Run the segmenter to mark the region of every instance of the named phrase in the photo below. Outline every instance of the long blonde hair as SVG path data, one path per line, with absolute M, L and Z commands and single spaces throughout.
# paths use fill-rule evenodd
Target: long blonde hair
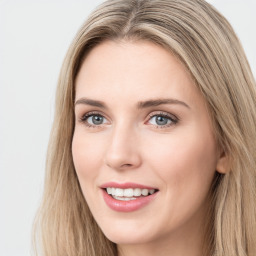
M 172 52 L 184 63 L 207 102 L 214 125 L 217 140 L 219 146 L 229 158 L 230 170 L 227 174 L 223 175 L 216 173 L 212 191 L 212 210 L 209 216 L 209 223 L 206 255 L 227 256 L 256 256 L 256 250 L 256 109 L 256 85 L 242 47 L 232 28 L 225 18 L 220 14 L 209 4 L 203 0 L 108 0 L 95 10 L 80 29 L 69 49 L 63 64 L 59 78 L 56 99 L 56 111 L 48 151 L 45 185 L 43 200 L 36 219 L 36 243 L 41 244 L 40 250 L 44 256 L 62 256 L 66 255 L 73 256 L 112 256 L 117 255 L 116 245 L 107 239 L 95 222 L 83 197 L 73 164 L 71 146 L 74 128 L 74 98 L 75 92 L 74 81 L 81 64 L 88 51 L 98 44 L 105 40 L 146 40 L 162 46 Z

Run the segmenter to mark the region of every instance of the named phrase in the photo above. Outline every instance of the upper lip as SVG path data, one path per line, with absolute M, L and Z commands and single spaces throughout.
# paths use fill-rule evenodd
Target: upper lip
M 102 184 L 100 187 L 105 189 L 106 188 L 110 187 L 126 189 L 129 188 L 133 188 L 150 189 L 154 189 L 156 190 L 157 188 L 149 186 L 136 183 L 128 182 L 122 183 L 112 182 L 109 182 Z

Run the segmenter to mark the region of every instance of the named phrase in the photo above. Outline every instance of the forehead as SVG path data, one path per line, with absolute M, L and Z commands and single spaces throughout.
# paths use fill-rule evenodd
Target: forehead
M 84 96 L 106 101 L 118 97 L 122 103 L 128 98 L 130 102 L 134 101 L 138 101 L 150 98 L 175 97 L 188 101 L 198 101 L 201 96 L 190 74 L 182 63 L 170 52 L 164 48 L 150 42 L 141 41 L 139 42 L 121 42 L 107 41 L 100 44 L 91 50 L 86 57 L 81 67 L 76 79 L 76 99 Z

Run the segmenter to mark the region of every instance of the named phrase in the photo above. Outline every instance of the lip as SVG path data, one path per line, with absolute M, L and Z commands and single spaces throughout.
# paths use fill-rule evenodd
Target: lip
M 119 212 L 132 212 L 140 209 L 144 207 L 153 201 L 157 195 L 159 191 L 157 191 L 153 194 L 151 195 L 138 197 L 134 200 L 126 201 L 117 200 L 115 199 L 110 195 L 106 192 L 105 188 L 110 187 L 121 188 L 123 189 L 128 188 L 155 189 L 155 188 L 139 184 L 133 183 L 122 183 L 122 184 L 114 182 L 109 182 L 102 185 L 101 186 L 101 187 L 103 198 L 108 207 L 113 210 Z
M 128 188 L 132 188 L 149 189 L 153 189 L 157 190 L 157 188 L 152 187 L 148 186 L 135 183 L 128 182 L 124 183 L 110 182 L 108 182 L 103 184 L 99 187 L 101 188 L 105 188 L 110 187 L 126 189 Z

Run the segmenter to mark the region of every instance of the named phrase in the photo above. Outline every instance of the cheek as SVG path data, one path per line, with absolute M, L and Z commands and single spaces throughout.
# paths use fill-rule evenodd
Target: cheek
M 193 172 L 203 173 L 215 168 L 216 164 L 216 144 L 214 138 L 209 134 L 200 134 L 196 131 L 191 131 L 185 134 L 174 134 L 165 137 L 161 140 L 158 139 L 157 143 L 152 143 L 145 146 L 148 150 L 148 156 L 154 164 L 156 166 L 158 166 L 159 174 L 163 173 L 163 176 L 168 176 L 168 174 L 176 173 L 182 176 L 186 175 Z
M 79 130 L 75 132 L 73 137 L 72 146 L 72 153 L 74 165 L 78 176 L 79 181 L 81 184 L 83 190 L 83 184 L 86 182 L 90 183 L 93 179 L 95 179 L 100 169 L 100 168 L 102 161 L 102 147 L 99 146 L 103 144 L 97 143 L 98 142 L 93 139 L 93 136 L 85 136 L 84 133 Z
M 147 148 L 154 148 L 147 157 L 154 156 L 154 158 L 151 157 L 151 166 L 162 180 L 164 185 L 164 191 L 166 191 L 167 201 L 175 202 L 175 209 L 187 209 L 187 211 L 192 211 L 199 207 L 207 196 L 215 172 L 216 162 L 216 144 L 212 134 L 208 132 L 209 128 L 204 132 L 198 128 L 183 132 L 170 134 L 170 136 L 153 145 L 147 145 Z

